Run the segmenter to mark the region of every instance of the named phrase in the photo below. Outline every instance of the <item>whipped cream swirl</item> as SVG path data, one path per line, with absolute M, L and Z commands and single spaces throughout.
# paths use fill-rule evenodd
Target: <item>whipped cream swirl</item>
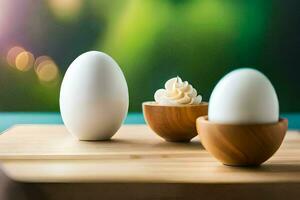
M 180 77 L 176 77 L 169 80 L 165 83 L 165 89 L 160 89 L 156 91 L 154 97 L 156 102 L 161 105 L 195 105 L 200 104 L 202 100 L 202 96 L 201 95 L 197 95 L 197 91 L 186 81 L 183 82 Z

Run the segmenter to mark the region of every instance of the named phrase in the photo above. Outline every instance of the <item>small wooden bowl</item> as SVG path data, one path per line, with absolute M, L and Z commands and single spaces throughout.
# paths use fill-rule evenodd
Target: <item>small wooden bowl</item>
M 285 136 L 288 126 L 288 119 L 280 119 L 279 122 L 272 124 L 264 124 L 242 125 L 218 124 L 209 121 L 207 116 L 198 118 L 196 122 L 197 130 L 199 134 L 202 145 L 216 158 L 224 164 L 232 166 L 256 166 L 261 164 L 270 158 L 279 148 Z
M 160 105 L 155 102 L 144 102 L 143 105 L 143 112 L 145 120 L 152 130 L 167 141 L 174 142 L 188 142 L 197 135 L 196 125 L 195 122 L 198 117 L 207 115 L 208 111 L 208 103 L 204 102 L 198 105 L 192 105 L 172 106 Z

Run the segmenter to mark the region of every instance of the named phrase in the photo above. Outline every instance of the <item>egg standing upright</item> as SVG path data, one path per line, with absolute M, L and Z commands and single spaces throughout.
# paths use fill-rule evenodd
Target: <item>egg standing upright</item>
M 279 118 L 279 101 L 275 90 L 269 79 L 263 74 L 257 70 L 248 68 L 244 68 L 235 70 L 223 77 L 216 86 L 213 91 L 210 98 L 210 103 L 208 115 L 209 120 L 215 122 L 229 124 L 251 124 L 276 123 Z
M 91 51 L 83 54 L 76 58 L 69 67 L 65 74 L 61 87 L 60 96 L 60 109 L 63 121 L 68 131 L 74 135 L 80 140 L 108 140 L 117 132 L 127 115 L 129 102 L 128 87 L 123 73 L 117 63 L 108 55 L 104 53 L 96 51 Z

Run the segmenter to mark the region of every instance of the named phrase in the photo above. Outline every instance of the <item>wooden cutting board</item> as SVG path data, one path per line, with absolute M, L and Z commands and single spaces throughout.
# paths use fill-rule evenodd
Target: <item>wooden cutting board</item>
M 2 168 L 9 178 L 16 181 L 34 183 L 81 183 L 85 182 L 98 183 L 116 182 L 127 183 L 195 183 L 206 184 L 259 183 L 300 183 L 300 132 L 288 132 L 283 144 L 277 153 L 268 161 L 260 167 L 250 168 L 229 167 L 221 164 L 208 154 L 201 145 L 197 137 L 190 143 L 168 143 L 157 136 L 145 125 L 124 125 L 111 141 L 101 141 L 97 142 L 79 141 L 68 133 L 64 126 L 58 125 L 20 125 L 13 127 L 0 135 L 0 159 Z

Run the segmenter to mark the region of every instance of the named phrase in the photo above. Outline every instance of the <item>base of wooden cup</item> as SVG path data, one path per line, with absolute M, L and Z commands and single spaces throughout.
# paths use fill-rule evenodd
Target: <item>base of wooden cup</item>
M 221 163 L 224 165 L 230 167 L 238 167 L 236 168 L 240 167 L 251 168 L 255 168 L 259 167 L 262 163 L 256 164 L 233 164 Z
M 160 105 L 155 102 L 144 102 L 143 105 L 143 112 L 145 120 L 151 129 L 158 135 L 164 139 L 169 142 L 188 142 L 197 135 L 196 124 L 196 120 L 198 117 L 207 115 L 208 111 L 208 103 L 204 102 L 198 105 L 184 105 L 176 106 Z
M 270 158 L 279 148 L 285 136 L 288 126 L 288 119 L 280 119 L 277 123 L 265 124 L 234 125 L 228 124 L 220 124 L 209 121 L 207 116 L 198 118 L 196 122 L 197 130 L 199 134 L 202 144 L 208 152 L 209 152 L 216 158 L 225 165 L 232 166 L 242 166 L 246 167 L 253 166 L 253 167 L 258 166 Z
M 190 142 L 192 138 L 190 139 L 176 140 L 175 138 L 175 140 L 163 138 L 166 142 L 180 143 L 189 143 Z

